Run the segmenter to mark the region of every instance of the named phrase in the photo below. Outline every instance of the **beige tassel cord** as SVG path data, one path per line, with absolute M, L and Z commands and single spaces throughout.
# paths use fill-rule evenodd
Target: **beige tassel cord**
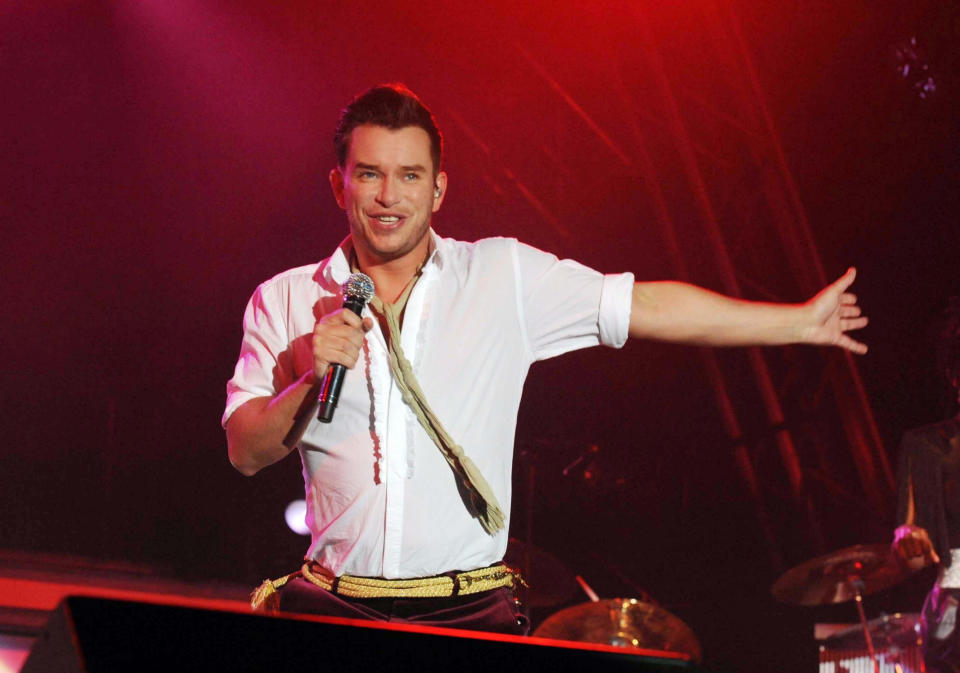
M 405 356 L 400 345 L 400 330 L 398 317 L 402 312 L 413 286 L 411 282 L 395 304 L 385 303 L 375 295 L 370 301 L 370 307 L 385 318 L 389 333 L 389 349 L 391 370 L 406 403 L 411 409 L 424 429 L 437 446 L 470 494 L 473 512 L 487 533 L 493 535 L 504 527 L 505 517 L 491 488 L 479 469 L 447 432 L 428 404 L 416 378 L 411 365 Z
M 405 402 L 414 413 L 418 421 L 437 446 L 469 494 L 471 513 L 478 518 L 481 525 L 488 534 L 492 535 L 505 527 L 505 517 L 492 489 L 480 471 L 448 433 L 430 407 L 401 346 L 400 333 L 400 318 L 414 286 L 421 276 L 429 256 L 429 252 L 395 303 L 383 302 L 376 294 L 369 300 L 369 306 L 384 318 L 387 324 L 390 367 Z M 351 250 L 351 269 L 355 272 L 360 271 L 355 253 Z

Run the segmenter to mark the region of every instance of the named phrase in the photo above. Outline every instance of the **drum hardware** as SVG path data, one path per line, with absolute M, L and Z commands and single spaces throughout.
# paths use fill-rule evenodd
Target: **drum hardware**
M 902 650 L 919 644 L 920 638 L 920 623 L 919 614 L 896 613 L 886 615 L 867 621 L 868 627 L 874 646 L 878 649 L 888 648 Z M 860 650 L 867 649 L 861 626 L 857 625 L 836 632 L 823 640 L 824 645 L 830 649 L 845 650 Z
M 678 618 L 652 601 L 642 601 L 635 598 L 618 598 L 602 600 L 580 575 L 576 575 L 555 557 L 533 545 L 533 504 L 537 478 L 534 453 L 526 449 L 518 452 L 518 461 L 525 466 L 525 499 L 526 519 L 525 540 L 510 537 L 505 562 L 521 569 L 530 586 L 526 593 L 528 604 L 535 607 L 555 605 L 566 602 L 578 583 L 591 601 L 564 609 L 550 616 L 532 634 L 544 638 L 611 645 L 619 647 L 668 651 L 688 656 L 692 661 L 699 661 L 701 656 L 700 644 L 690 627 Z M 576 476 L 589 486 L 596 485 L 598 470 L 596 460 L 600 450 L 599 445 L 591 444 L 564 467 L 559 475 L 566 479 Z M 614 486 L 621 487 L 625 480 L 618 478 Z
M 569 600 L 575 591 L 576 583 L 574 573 L 562 562 L 550 553 L 516 538 L 510 538 L 504 562 L 513 567 L 518 568 L 529 586 L 523 596 L 528 606 L 535 607 L 545 607 L 559 605 Z
M 855 629 L 862 633 L 875 673 L 879 673 L 880 668 L 872 633 L 863 608 L 863 596 L 884 590 L 897 584 L 909 576 L 910 571 L 899 562 L 887 544 L 873 544 L 847 547 L 807 561 L 787 571 L 772 585 L 771 592 L 776 599 L 784 602 L 809 606 L 841 603 L 854 599 L 861 624 Z
M 699 661 L 701 654 L 700 644 L 690 627 L 666 610 L 651 603 L 642 602 L 631 598 L 614 598 L 583 603 L 560 611 L 543 622 L 532 634 L 537 637 L 612 645 L 620 647 L 654 649 L 685 654 L 695 661 Z
M 600 600 L 599 596 L 592 588 L 583 578 L 582 576 L 578 575 L 575 578 L 577 582 L 590 600 L 593 602 L 599 602 Z

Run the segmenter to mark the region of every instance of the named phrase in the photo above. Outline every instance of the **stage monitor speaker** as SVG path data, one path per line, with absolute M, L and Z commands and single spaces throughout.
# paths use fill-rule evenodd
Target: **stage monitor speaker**
M 172 671 L 280 672 L 321 670 L 342 673 L 356 671 L 414 671 L 418 673 L 493 671 L 568 671 L 697 672 L 695 665 L 668 653 L 635 654 L 625 650 L 584 645 L 561 646 L 536 638 L 527 639 L 442 629 L 387 626 L 319 617 L 278 617 L 176 606 L 75 596 L 66 598 L 54 611 L 44 633 L 36 641 L 21 673 L 94 673 Z

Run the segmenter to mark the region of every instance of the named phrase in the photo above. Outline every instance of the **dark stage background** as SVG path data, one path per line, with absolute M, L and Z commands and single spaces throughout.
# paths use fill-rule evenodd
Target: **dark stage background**
M 3 347 L 0 548 L 133 565 L 165 577 L 252 584 L 291 571 L 307 546 L 283 524 L 284 506 L 303 493 L 295 457 L 247 480 L 229 466 L 219 418 L 239 344 L 241 312 L 255 285 L 283 269 L 320 260 L 344 237 L 345 224 L 325 181 L 333 160 L 330 137 L 340 106 L 374 82 L 403 80 L 433 108 L 446 135 L 449 194 L 434 227 L 453 237 L 513 236 L 605 271 L 633 270 L 639 279 L 682 278 L 754 299 L 803 300 L 848 265 L 860 269 L 855 289 L 872 323 L 862 334 L 872 350 L 851 366 L 840 353 L 791 348 L 759 352 L 783 420 L 770 412 L 749 350 L 716 353 L 645 343 L 572 354 L 532 368 L 518 429 L 513 533 L 525 535 L 528 465 L 534 464 L 533 542 L 585 577 L 604 597 L 649 595 L 692 626 L 701 639 L 710 670 L 814 671 L 813 622 L 855 620 L 853 605 L 809 609 L 777 604 L 768 596 L 771 582 L 793 565 L 841 546 L 888 541 L 895 507 L 890 472 L 901 432 L 947 414 L 935 376 L 928 324 L 959 286 L 957 270 L 957 3 L 694 0 L 690 2 L 390 3 L 346 7 L 306 2 L 164 0 L 5 2 L 0 9 L 0 101 Z M 868 613 L 918 610 L 927 576 L 867 600 Z M 859 371 L 866 404 L 845 404 L 833 380 L 854 381 Z M 595 443 L 588 469 L 561 470 Z M 846 431 L 852 421 L 877 428 L 867 437 Z M 872 461 L 877 474 L 864 478 L 858 456 Z M 722 412 L 722 398 L 730 401 L 737 427 Z M 707 371 L 715 362 L 727 396 Z M 568 603 L 586 600 L 570 586 Z M 914 36 L 916 58 L 902 53 Z

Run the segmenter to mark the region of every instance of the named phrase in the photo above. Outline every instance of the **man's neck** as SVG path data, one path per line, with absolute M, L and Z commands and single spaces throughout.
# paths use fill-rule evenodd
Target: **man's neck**
M 402 293 L 428 258 L 433 246 L 432 239 L 428 235 L 425 246 L 419 246 L 403 257 L 391 260 L 381 260 L 354 248 L 354 262 L 360 271 L 369 276 L 374 284 L 376 294 L 383 301 L 393 303 Z

